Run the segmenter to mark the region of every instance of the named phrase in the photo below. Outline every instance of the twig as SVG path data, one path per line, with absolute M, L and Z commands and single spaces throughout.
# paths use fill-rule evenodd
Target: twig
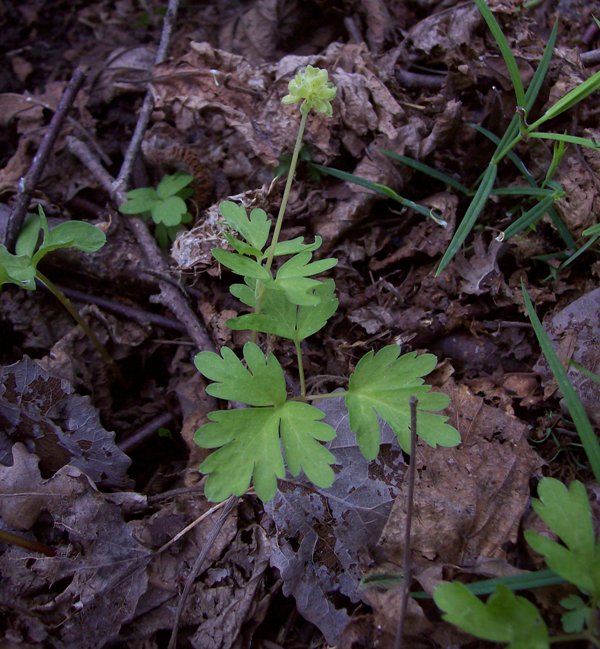
M 401 69 L 399 69 L 396 74 L 398 81 L 404 86 L 411 88 L 413 87 L 434 90 L 438 90 L 442 88 L 446 80 L 445 76 L 429 74 L 417 73 Z
M 215 523 L 212 530 L 186 579 L 184 588 L 179 600 L 169 644 L 167 649 L 176 649 L 178 628 L 185 604 L 195 580 L 198 575 L 207 556 L 223 526 L 229 514 L 237 504 L 238 499 L 232 496 L 227 500 L 220 518 Z
M 580 56 L 581 61 L 584 66 L 589 67 L 595 65 L 600 62 L 600 48 L 592 50 L 582 53 Z
M 154 105 L 154 101 L 150 89 L 148 89 L 128 148 L 125 155 L 124 160 L 117 178 L 114 183 L 113 193 L 116 194 L 125 190 L 129 181 L 134 162 L 138 154 Z M 165 61 L 179 5 L 179 0 L 170 0 L 164 18 L 160 41 L 156 53 L 154 64 L 157 65 Z
M 410 446 L 410 462 L 408 476 L 407 509 L 405 523 L 405 533 L 403 559 L 403 578 L 401 608 L 395 640 L 394 649 L 402 649 L 403 638 L 411 581 L 411 550 L 410 546 L 411 538 L 411 531 L 414 502 L 414 493 L 416 474 L 416 448 L 417 426 L 417 407 L 418 401 L 416 397 L 412 396 L 410 400 L 411 429 Z
M 159 327 L 181 333 L 187 333 L 185 327 L 180 323 L 173 319 L 122 304 L 109 299 L 90 294 L 74 289 L 57 284 L 58 288 L 68 297 L 75 301 L 87 304 L 93 304 L 101 307 L 105 310 L 118 314 L 142 324 L 150 323 Z
M 119 447 L 123 452 L 128 453 L 145 441 L 149 437 L 155 434 L 156 431 L 172 421 L 173 417 L 172 413 L 168 412 L 164 412 L 151 420 L 126 439 L 119 443 Z
M 26 175 L 19 183 L 19 192 L 8 222 L 5 237 L 5 245 L 9 250 L 13 250 L 19 233 L 21 231 L 31 196 L 40 179 L 53 147 L 62 127 L 68 112 L 85 78 L 85 74 L 82 68 L 78 67 L 73 74 L 64 91 L 36 154 Z

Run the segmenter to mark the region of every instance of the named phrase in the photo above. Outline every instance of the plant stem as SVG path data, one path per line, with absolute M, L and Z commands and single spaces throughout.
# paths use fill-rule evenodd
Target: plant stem
M 52 548 L 44 544 L 26 538 L 16 534 L 14 534 L 5 530 L 0 530 L 0 541 L 40 553 L 50 557 L 56 556 L 56 551 Z
M 310 401 L 324 399 L 340 398 L 346 396 L 347 392 L 346 390 L 341 390 L 343 391 L 339 391 L 328 393 L 319 394 L 311 395 L 306 395 L 303 400 Z
M 548 639 L 550 644 L 560 643 L 565 642 L 571 642 L 579 640 L 584 640 L 592 643 L 596 647 L 600 647 L 600 641 L 594 636 L 588 632 L 581 632 L 583 633 L 571 634 L 567 634 L 556 636 L 551 637 Z
M 36 277 L 54 296 L 71 316 L 80 327 L 90 340 L 105 362 L 112 367 L 116 368 L 115 362 L 104 346 L 98 339 L 85 320 L 81 316 L 70 300 L 64 294 L 55 284 L 40 271 L 36 269 Z
M 298 159 L 302 144 L 303 137 L 309 111 L 303 112 L 301 119 L 295 144 L 282 200 L 277 218 L 269 252 L 265 266 L 266 270 L 270 270 L 273 262 L 274 254 L 281 230 L 292 184 L 296 169 Z
M 305 377 L 302 354 L 301 345 L 299 341 L 295 340 L 294 343 L 296 351 L 298 367 L 298 371 L 300 384 L 300 391 L 301 397 L 306 398 L 306 390 Z

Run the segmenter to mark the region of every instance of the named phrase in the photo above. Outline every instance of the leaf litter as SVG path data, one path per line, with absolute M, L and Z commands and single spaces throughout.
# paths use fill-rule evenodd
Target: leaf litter
M 415 584 L 429 592 L 441 578 L 513 574 L 516 565 L 535 565 L 520 554 L 521 528 L 528 515 L 531 481 L 544 471 L 577 473 L 577 458 L 560 466 L 546 440 L 540 448 L 547 467 L 526 441 L 542 439 L 549 423 L 563 443 L 570 432 L 551 378 L 524 323 L 519 291 L 525 275 L 561 356 L 597 373 L 597 263 L 567 266 L 556 279 L 542 281 L 536 256 L 557 250 L 557 238 L 546 216 L 534 232 L 498 245 L 494 237 L 507 216 L 491 204 L 483 227 L 439 279 L 432 276 L 463 211 L 463 198 L 450 189 L 385 157 L 382 149 L 417 158 L 471 185 L 483 167 L 487 143 L 465 125 L 470 120 L 499 132 L 510 117 L 510 86 L 505 68 L 473 5 L 369 1 L 347 6 L 260 0 L 249 3 L 207 3 L 195 17 L 184 11 L 171 59 L 154 69 L 150 64 L 162 17 L 130 2 L 100 2 L 70 9 L 76 18 L 55 50 L 21 49 L 25 32 L 7 31 L 10 65 L 0 87 L 3 125 L 0 181 L 3 202 L 14 193 L 46 128 L 48 108 L 56 105 L 63 87 L 44 59 L 89 62 L 92 74 L 39 186 L 39 197 L 57 207 L 50 215 L 79 217 L 81 209 L 108 229 L 109 245 L 94 260 L 67 255 L 51 267 L 59 275 L 73 268 L 76 283 L 151 310 L 156 281 L 127 230 L 106 207 L 106 198 L 93 177 L 67 153 L 65 136 L 86 131 L 104 159 L 118 159 L 129 136 L 133 106 L 149 80 L 156 104 L 144 151 L 150 174 L 160 180 L 165 156 L 152 151 L 159 132 L 169 152 L 183 151 L 175 167 L 212 177 L 214 199 L 229 196 L 274 215 L 282 189 L 271 173 L 291 148 L 295 116 L 277 107 L 291 76 L 306 63 L 328 68 L 340 91 L 332 125 L 317 120 L 309 127 L 310 159 L 386 185 L 442 212 L 449 226 L 444 229 L 360 187 L 327 177 L 315 184 L 305 166 L 290 202 L 295 237 L 321 234 L 340 260 L 336 273 L 342 309 L 319 344 L 308 350 L 309 368 L 324 375 L 345 373 L 356 352 L 395 342 L 411 350 L 433 350 L 445 358 L 438 370 L 438 386 L 453 397 L 449 414 L 463 436 L 459 449 L 419 448 L 412 549 Z M 116 392 L 73 328 L 42 299 L 3 291 L 1 396 L 0 527 L 51 547 L 57 555 L 49 558 L 7 543 L 0 546 L 2 633 L 13 646 L 163 646 L 184 579 L 216 521 L 213 513 L 166 551 L 159 549 L 209 511 L 195 471 L 205 455 L 191 439 L 212 408 L 183 345 L 174 359 L 163 329 L 135 328 L 97 311 L 91 317 L 133 377 L 131 395 Z M 228 518 L 195 584 L 181 620 L 181 646 L 212 647 L 274 646 L 370 645 L 391 646 L 400 603 L 398 590 L 361 587 L 372 574 L 396 572 L 402 561 L 406 501 L 405 466 L 400 449 L 384 437 L 384 452 L 371 464 L 362 458 L 337 405 L 324 409 L 339 436 L 328 445 L 340 463 L 332 489 L 310 488 L 301 476 L 288 479 L 264 512 L 249 498 Z M 242 315 L 226 293 L 210 248 L 222 246 L 224 229 L 216 204 L 198 207 L 193 228 L 179 237 L 172 251 L 173 281 L 191 284 L 197 309 L 218 341 L 224 337 L 222 316 Z M 569 193 L 555 206 L 575 238 L 591 225 L 598 206 L 597 151 L 569 151 L 555 178 Z M 522 75 L 529 80 L 540 58 L 549 15 L 543 6 L 526 13 L 516 3 L 492 2 L 491 7 L 510 32 Z M 583 79 L 578 34 L 563 20 L 564 35 L 543 96 L 550 102 Z M 411 599 L 407 631 L 415 646 L 463 646 L 470 640 L 431 619 L 428 609 Z M 116 443 L 162 409 L 174 411 L 173 439 L 153 437 L 128 459 Z M 572 366 L 569 373 L 596 424 L 597 384 Z M 542 173 L 549 153 L 542 144 L 530 147 L 529 162 L 535 175 Z M 39 6 L 22 3 L 23 24 L 42 26 Z M 588 137 L 595 137 L 591 103 L 577 115 Z M 561 8 L 567 16 L 584 17 L 590 9 L 574 1 Z M 318 16 L 323 24 L 307 31 L 304 21 Z M 0 25 L 15 18 L 1 8 Z M 231 346 L 247 342 L 234 331 Z

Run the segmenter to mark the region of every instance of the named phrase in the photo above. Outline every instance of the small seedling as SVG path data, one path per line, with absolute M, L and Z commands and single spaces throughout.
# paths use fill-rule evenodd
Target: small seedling
M 0 285 L 11 283 L 26 290 L 34 291 L 36 287 L 36 280 L 43 284 L 59 301 L 86 334 L 107 363 L 113 364 L 113 360 L 85 321 L 70 301 L 58 287 L 38 269 L 38 264 L 47 254 L 58 249 L 74 248 L 83 252 L 95 252 L 104 246 L 106 239 L 105 233 L 89 223 L 78 221 L 67 221 L 50 229 L 43 208 L 39 206 L 37 215 L 29 214 L 15 245 L 15 254 L 10 253 L 4 245 L 0 245 Z M 39 244 L 40 234 L 43 238 Z
M 118 207 L 121 213 L 131 215 L 139 215 L 146 220 L 152 220 L 155 226 L 154 232 L 159 245 L 166 249 L 170 242 L 174 241 L 178 233 L 182 230 L 184 225 L 192 221 L 191 215 L 188 211 L 185 200 L 193 194 L 193 190 L 190 186 L 194 179 L 191 175 L 176 171 L 176 174 L 164 176 L 156 188 L 148 187 L 134 189 L 127 192 L 128 201 Z
M 555 478 L 543 478 L 538 485 L 539 498 L 533 501 L 534 510 L 558 538 L 560 543 L 531 530 L 525 531 L 525 539 L 534 550 L 543 556 L 548 567 L 555 573 L 578 588 L 583 597 L 573 594 L 561 600 L 560 604 L 566 610 L 561 619 L 565 635 L 550 637 L 547 627 L 535 605 L 526 598 L 516 595 L 505 585 L 496 586 L 496 592 L 484 603 L 463 584 L 456 582 L 445 582 L 436 587 L 433 597 L 436 604 L 443 612 L 443 618 L 468 633 L 484 640 L 506 643 L 509 649 L 548 649 L 553 643 L 585 640 L 600 647 L 600 637 L 595 620 L 600 599 L 600 540 L 595 538 L 590 504 L 584 485 L 576 480 L 568 488 Z
M 219 208 L 226 223 L 238 236 L 227 234 L 226 238 L 232 250 L 214 249 L 212 254 L 219 263 L 243 278 L 243 282 L 231 286 L 230 290 L 251 312 L 229 320 L 229 328 L 276 336 L 292 342 L 296 351 L 299 391 L 289 398 L 283 369 L 273 353 L 265 354 L 255 341 L 246 343 L 241 360 L 230 348 L 222 347 L 220 353 L 202 352 L 194 358 L 198 370 L 212 382 L 206 391 L 214 397 L 244 404 L 249 407 L 215 411 L 208 415 L 209 421 L 196 432 L 195 441 L 202 448 L 217 448 L 199 467 L 208 476 L 204 493 L 209 500 L 221 501 L 232 495 L 244 495 L 252 482 L 258 496 L 265 502 L 276 494 L 277 480 L 285 477 L 286 467 L 294 477 L 303 472 L 317 487 L 326 488 L 333 484 L 335 457 L 323 444 L 336 436 L 335 430 L 325 421 L 325 413 L 311 403 L 324 399 L 344 399 L 348 411 L 350 428 L 357 436 L 360 449 L 367 459 L 375 459 L 381 441 L 380 420 L 388 422 L 404 452 L 410 452 L 409 429 L 409 398 L 414 395 L 419 401 L 419 431 L 422 439 L 432 446 L 456 446 L 460 441 L 459 433 L 436 412 L 448 406 L 449 398 L 424 384 L 423 377 L 433 370 L 437 362 L 433 354 L 402 354 L 396 345 L 387 346 L 377 352 L 368 352 L 357 364 L 346 389 L 324 394 L 307 394 L 301 342 L 323 328 L 338 307 L 334 280 L 315 278 L 336 265 L 337 259 L 311 260 L 322 243 L 320 236 L 308 244 L 302 237 L 282 242 L 279 238 L 308 116 L 311 110 L 330 117 L 336 89 L 328 80 L 327 71 L 309 66 L 291 80 L 284 104 L 300 104 L 301 119 L 281 204 L 274 229 L 263 209 L 253 209 L 248 216 L 243 206 L 225 200 Z

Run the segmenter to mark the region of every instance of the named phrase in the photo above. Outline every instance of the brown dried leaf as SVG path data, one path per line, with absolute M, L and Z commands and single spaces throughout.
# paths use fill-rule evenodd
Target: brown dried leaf
M 86 475 L 72 465 L 64 466 L 50 480 L 42 480 L 35 456 L 30 455 L 22 444 L 18 443 L 13 447 L 14 463 L 12 467 L 0 467 L 0 514 L 3 520 L 11 520 L 16 511 L 15 503 L 26 512 L 28 525 L 42 515 L 51 519 L 49 530 L 53 540 L 63 543 L 56 558 L 31 557 L 31 552 L 15 546 L 7 546 L 3 551 L 0 603 L 5 611 L 7 624 L 34 628 L 40 640 L 47 639 L 48 645 L 62 649 L 96 649 L 117 638 L 122 624 L 130 618 L 147 586 L 145 570 L 150 554 L 133 537 L 129 526 L 123 521 L 120 507 L 107 501 L 95 488 Z
M 434 562 L 468 564 L 486 558 L 504 558 L 506 542 L 516 543 L 520 520 L 529 503 L 529 480 L 539 469 L 541 461 L 527 443 L 528 427 L 519 420 L 485 404 L 483 399 L 475 396 L 464 386 L 457 385 L 450 381 L 443 389 L 451 398 L 451 420 L 461 433 L 462 443 L 459 448 L 436 450 L 420 445 L 417 453 L 417 473 L 412 534 L 413 559 L 416 575 Z M 406 488 L 403 484 L 379 543 L 389 560 L 398 564 L 402 562 L 406 505 Z
M 40 465 L 45 474 L 52 474 L 67 464 L 71 464 L 87 474 L 90 479 L 102 486 L 125 487 L 132 484 L 126 474 L 131 460 L 116 446 L 113 433 L 105 430 L 100 423 L 97 411 L 90 403 L 89 397 L 83 397 L 73 393 L 73 388 L 69 382 L 46 371 L 36 362 L 26 357 L 22 361 L 10 366 L 0 368 L 0 461 L 5 465 L 11 463 L 11 447 L 17 441 L 33 445 L 40 458 Z

